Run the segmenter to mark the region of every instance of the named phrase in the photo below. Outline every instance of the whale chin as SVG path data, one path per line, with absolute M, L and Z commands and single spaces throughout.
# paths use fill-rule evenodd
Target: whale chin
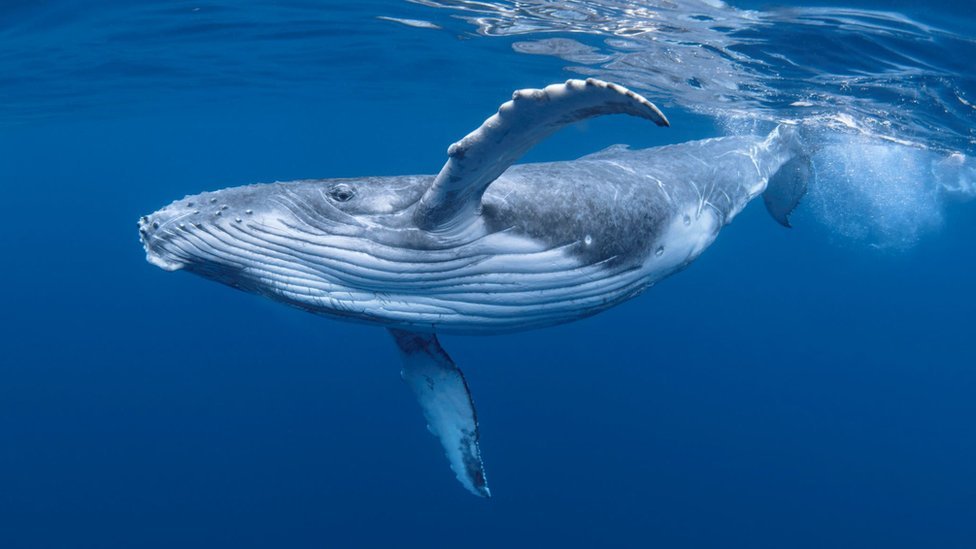
M 185 267 L 185 263 L 179 260 L 167 259 L 160 256 L 149 250 L 146 251 L 146 259 L 149 263 L 166 271 L 177 271 L 182 269 Z

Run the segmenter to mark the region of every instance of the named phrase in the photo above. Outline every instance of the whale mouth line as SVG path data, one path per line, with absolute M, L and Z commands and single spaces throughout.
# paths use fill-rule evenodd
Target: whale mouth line
M 153 236 L 143 236 L 141 238 L 146 255 L 146 260 L 151 264 L 162 269 L 170 272 L 179 270 L 185 267 L 185 262 L 179 260 L 163 257 L 167 255 L 165 250 L 160 250 L 158 246 L 152 243 Z
M 180 270 L 185 267 L 185 263 L 178 261 L 167 260 L 156 254 L 146 246 L 146 258 L 149 263 L 166 271 L 172 272 L 175 271 Z

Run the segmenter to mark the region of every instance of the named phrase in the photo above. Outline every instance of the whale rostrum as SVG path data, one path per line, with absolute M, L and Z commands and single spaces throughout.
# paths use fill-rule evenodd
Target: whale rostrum
M 319 315 L 385 327 L 390 331 L 403 359 L 402 375 L 421 405 L 430 431 L 438 438 L 461 485 L 483 498 L 490 496 L 481 455 L 477 417 L 464 376 L 438 342 L 437 333 L 493 334 L 545 327 L 591 316 L 637 295 L 661 279 L 688 266 L 751 200 L 762 194 L 768 211 L 786 227 L 811 175 L 809 159 L 796 129 L 782 124 L 764 136 L 729 136 L 636 151 L 620 145 L 571 161 L 514 165 L 532 146 L 567 124 L 605 114 L 629 114 L 667 127 L 668 121 L 652 102 L 618 85 L 589 78 L 517 92 L 485 124 L 448 148 L 448 160 L 437 175 L 305 180 L 241 186 L 185 197 L 139 220 L 139 232 L 149 262 L 166 270 L 182 270 Z

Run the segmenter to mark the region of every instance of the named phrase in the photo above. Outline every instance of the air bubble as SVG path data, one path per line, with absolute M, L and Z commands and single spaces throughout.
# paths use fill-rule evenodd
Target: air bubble
M 664 254 L 664 246 L 660 246 L 656 249 L 655 254 L 658 258 Z

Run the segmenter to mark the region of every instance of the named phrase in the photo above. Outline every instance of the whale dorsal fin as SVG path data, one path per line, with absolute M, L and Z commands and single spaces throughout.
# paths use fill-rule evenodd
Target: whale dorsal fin
M 449 159 L 422 198 L 414 214 L 417 225 L 422 229 L 440 231 L 462 228 L 479 214 L 482 194 L 493 181 L 537 143 L 566 125 L 592 117 L 611 114 L 627 114 L 648 119 L 660 126 L 668 126 L 669 122 L 657 107 L 643 97 L 621 86 L 591 78 L 586 80 L 569 80 L 562 84 L 554 84 L 542 89 L 525 89 L 514 92 L 512 100 L 505 103 L 477 129 L 449 147 Z

